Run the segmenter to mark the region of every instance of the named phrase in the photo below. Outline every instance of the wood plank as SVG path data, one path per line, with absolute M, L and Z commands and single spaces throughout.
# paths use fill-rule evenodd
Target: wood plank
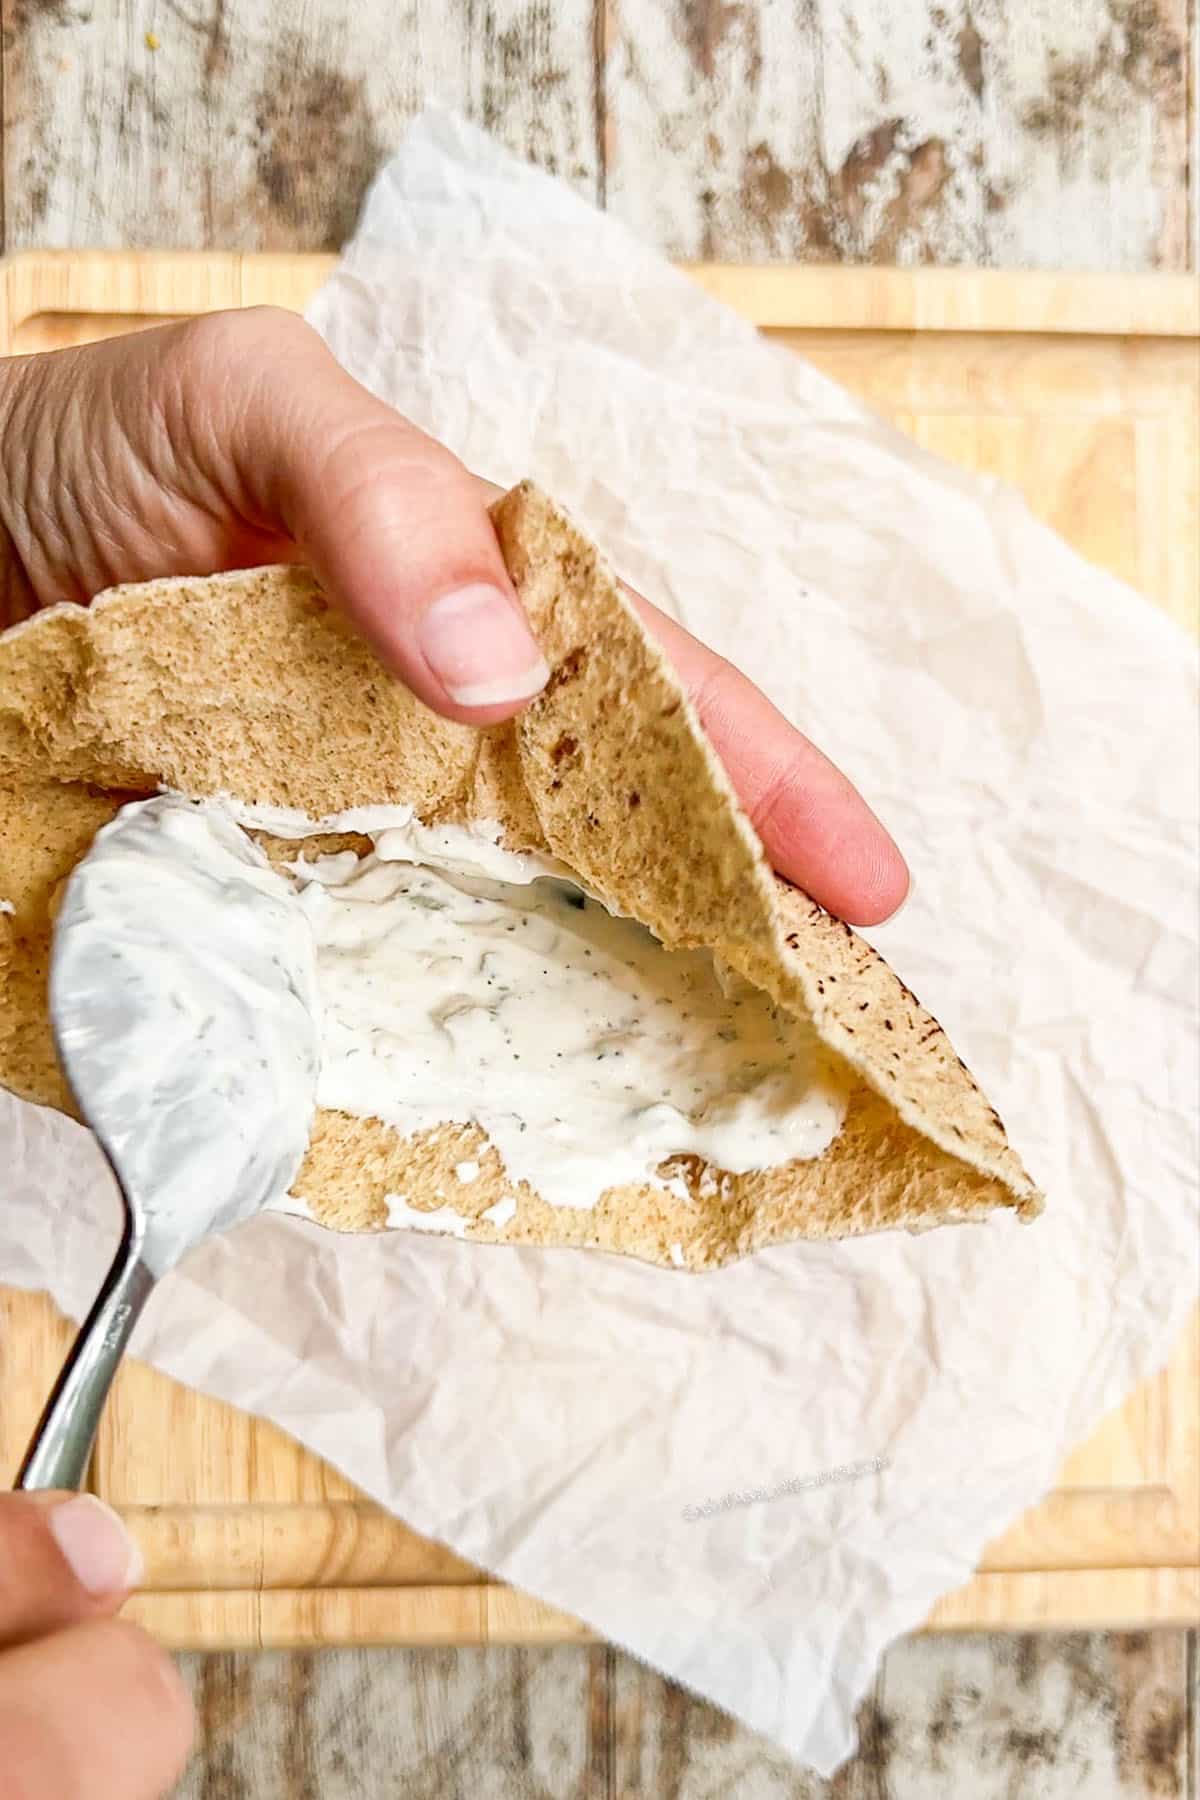
M 1037 351 L 1030 338 L 1043 334 L 1125 338 L 1195 338 L 1200 332 L 1200 289 L 1191 277 L 920 269 L 842 269 L 833 265 L 770 267 L 684 261 L 682 268 L 713 297 L 733 307 L 761 329 L 782 333 L 820 331 L 846 346 L 864 332 L 1002 334 L 1010 357 Z M 36 250 L 14 253 L 5 260 L 12 329 L 40 313 L 171 316 L 242 304 L 275 303 L 301 310 L 337 261 L 335 256 L 283 252 L 248 255 L 187 251 Z M 893 346 L 903 355 L 915 344 L 909 337 Z M 1110 360 L 1138 348 L 1118 344 Z M 946 348 L 971 354 L 961 343 Z
M 774 1747 L 634 1660 L 613 1651 L 608 1701 L 613 1717 L 614 1762 L 608 1779 L 617 1794 L 725 1795 L 803 1800 L 1155 1800 L 1186 1793 L 1188 1649 L 1185 1632 L 1058 1635 L 1037 1638 L 965 1635 L 905 1640 L 890 1649 L 858 1717 L 859 1750 L 828 1783 L 799 1768 Z
M 1097 1568 L 978 1574 L 962 1588 L 938 1601 L 924 1625 L 925 1630 L 1077 1629 L 1167 1626 L 1191 1627 L 1200 1619 L 1200 1568 L 1193 1564 L 1181 1567 Z
M 488 1641 L 487 1596 L 495 1590 L 476 1585 L 317 1589 L 138 1592 L 126 1605 L 123 1616 L 143 1626 L 169 1649 L 214 1650 L 251 1647 L 298 1648 L 345 1645 L 481 1644 Z M 565 1622 L 557 1635 L 560 1642 L 584 1636 L 574 1622 Z
M 728 260 L 823 260 L 1132 269 L 1189 267 L 1189 99 L 1187 0 L 1114 7 L 1106 0 L 1038 0 L 1015 25 L 1002 10 L 911 0 L 883 9 L 848 0 L 834 27 L 819 9 L 680 0 L 657 8 L 584 0 L 549 8 L 530 0 L 505 0 L 478 13 L 419 0 L 338 0 L 296 21 L 264 0 L 199 0 L 190 8 L 130 0 L 116 13 L 3 1 L 7 247 L 77 243 L 320 249 L 343 242 L 370 177 L 427 96 L 448 100 L 516 150 L 609 204 L 650 240 L 676 256 Z
M 829 376 L 884 412 L 909 411 L 924 417 L 976 419 L 981 416 L 1053 414 L 1055 420 L 1127 422 L 1171 416 L 1181 405 L 1180 384 L 1194 385 L 1200 377 L 1200 311 L 1191 333 L 1154 338 L 1115 331 L 1090 338 L 1070 329 L 1060 333 L 1033 326 L 1025 332 L 959 330 L 935 327 L 919 330 L 771 328 L 770 336 L 818 365 Z M 1083 297 L 1093 304 L 1104 298 L 1086 283 Z
M 175 1800 L 429 1800 L 459 1800 L 463 1796 L 529 1800 L 608 1800 L 649 1790 L 609 1788 L 608 1652 L 601 1648 L 470 1650 L 452 1652 L 428 1648 L 411 1650 L 189 1657 L 182 1664 L 201 1722 L 201 1750 L 175 1791 Z
M 902 1641 L 888 1651 L 875 1686 L 858 1713 L 859 1750 L 831 1781 L 822 1780 L 709 1704 L 618 1650 L 599 1646 L 465 1650 L 451 1656 L 431 1649 L 185 1657 L 181 1665 L 201 1718 L 201 1750 L 178 1790 L 178 1800 L 244 1795 L 281 1800 L 358 1800 L 364 1792 L 449 1800 L 454 1796 L 503 1794 L 507 1800 L 595 1800 L 652 1795 L 677 1800 L 1135 1800 L 1188 1800 L 1188 1642 L 1183 1631 L 1130 1634 L 956 1635 Z
M 960 0 L 847 0 L 837 9 L 676 1 L 658 7 L 611 4 L 605 42 L 606 195 L 609 208 L 675 257 L 727 261 L 825 261 L 1127 270 L 1189 267 L 1189 109 L 1187 0 L 1154 0 L 1137 8 L 1096 0 L 1038 0 L 1014 10 Z
M 1177 433 L 1195 442 L 1197 433 L 1183 420 L 1163 419 L 1157 429 L 1137 430 L 1133 421 L 1072 422 L 1032 412 L 1026 417 L 965 418 L 934 414 L 894 418 L 925 450 L 999 478 L 1023 494 L 1035 513 L 1091 561 L 1141 590 L 1185 626 L 1195 627 L 1200 544 L 1183 516 L 1169 556 L 1162 553 L 1163 513 L 1187 514 L 1189 476 L 1183 443 L 1171 444 Z M 1139 511 L 1156 472 L 1167 482 L 1146 526 Z M 1104 507 L 1094 504 L 1097 491 L 1107 495 Z M 1166 477 L 1162 465 L 1170 458 L 1172 472 Z
M 467 1585 L 487 1580 L 483 1573 L 444 1547 L 421 1537 L 380 1508 L 363 1499 L 323 1501 L 319 1498 L 273 1502 L 257 1497 L 251 1502 L 198 1505 L 185 1502 L 156 1506 L 119 1506 L 145 1559 L 144 1593 L 207 1589 L 254 1590 Z
M 1117 1800 L 1180 1800 L 1187 1792 L 1188 1643 L 1183 1631 L 1015 1637 L 969 1635 L 909 1640 L 888 1652 L 877 1687 L 877 1719 L 884 1724 L 883 1786 L 871 1793 L 918 1800 Z
M 92 245 L 316 250 L 341 246 L 352 228 L 368 183 L 427 97 L 434 96 L 477 121 L 517 153 L 557 173 L 592 198 L 599 192 L 592 0 L 499 0 L 484 8 L 447 8 L 437 0 L 346 0 L 297 12 L 260 0 L 195 0 L 169 7 L 160 0 L 125 0 L 119 8 L 3 3 L 5 247 Z
M 117 1507 L 142 1549 L 146 1567 L 143 1591 L 422 1586 L 479 1583 L 489 1577 L 442 1546 L 419 1536 L 382 1509 L 363 1499 L 329 1501 L 317 1496 L 280 1502 L 265 1500 L 132 1505 L 118 1498 L 101 1470 L 95 1483 Z M 1132 1571 L 1198 1564 L 1196 1521 L 1169 1487 L 1153 1487 L 1123 1495 L 1103 1488 L 1084 1494 L 1056 1491 L 1028 1512 L 980 1557 L 980 1573 L 1052 1575 L 1108 1568 Z M 498 1600 L 495 1621 L 504 1635 L 511 1635 L 516 1614 L 511 1596 Z M 200 1462 L 204 1451 L 203 1439 L 191 1454 Z
M 435 1643 L 560 1643 L 592 1641 L 594 1635 L 582 1622 L 516 1590 L 494 1583 L 298 1589 L 220 1589 L 138 1592 L 124 1611 L 172 1650 L 216 1650 L 251 1646 L 274 1648 Z M 1200 1569 L 1094 1569 L 981 1575 L 937 1603 L 922 1627 L 925 1632 L 1020 1630 L 1191 1628 L 1200 1617 Z
M 0 1488 L 12 1482 L 43 1406 L 56 1371 L 60 1368 L 74 1336 L 73 1329 L 43 1295 L 31 1295 L 0 1286 Z
M 126 255 L 86 250 L 66 253 L 42 252 L 8 258 L 11 319 L 15 327 L 33 312 L 91 313 L 101 315 L 165 315 L 203 312 L 241 304 L 242 256 L 231 252 Z
M 787 329 L 774 334 L 840 383 L 855 390 L 933 453 L 996 476 L 1021 491 L 1035 512 L 1086 556 L 1161 604 L 1184 626 L 1196 629 L 1200 579 L 1200 346 L 1193 337 L 1134 340 L 1122 335 L 1090 340 L 1073 332 L 964 336 L 944 331 L 887 334 Z

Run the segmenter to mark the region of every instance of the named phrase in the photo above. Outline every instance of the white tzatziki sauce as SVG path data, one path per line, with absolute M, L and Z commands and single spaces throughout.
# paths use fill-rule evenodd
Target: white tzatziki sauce
M 318 831 L 360 831 L 373 838 L 373 854 L 345 852 L 290 863 L 299 903 L 314 935 L 323 1021 L 319 1105 L 387 1122 L 406 1135 L 449 1122 L 478 1125 L 496 1148 L 512 1181 L 527 1181 L 553 1205 L 590 1208 L 609 1187 L 646 1181 L 667 1185 L 657 1166 L 687 1153 L 735 1174 L 817 1156 L 831 1144 L 845 1117 L 846 1091 L 810 1025 L 776 1009 L 764 993 L 717 965 L 708 951 L 666 951 L 641 924 L 611 914 L 541 856 L 502 849 L 498 827 L 423 826 L 404 808 L 365 809 L 314 822 L 275 809 L 233 808 L 241 823 L 296 838 Z M 469 1161 L 458 1165 L 460 1181 L 478 1173 Z
M 67 882 L 56 920 L 50 982 L 51 1012 L 61 1056 L 79 1104 L 114 1162 L 146 1226 L 142 1259 L 160 1275 L 206 1230 L 220 1230 L 285 1196 L 304 1156 L 315 1110 L 320 1039 L 316 957 L 312 932 L 293 891 L 225 811 L 166 796 L 126 806 L 99 834 Z
M 510 1182 L 528 1181 L 549 1203 L 587 1209 L 612 1186 L 650 1182 L 688 1198 L 678 1173 L 659 1165 L 693 1154 L 732 1174 L 821 1155 L 842 1127 L 848 1092 L 810 1025 L 776 1009 L 763 993 L 721 967 L 707 951 L 667 951 L 641 924 L 612 914 L 547 858 L 503 849 L 498 827 L 423 826 L 406 807 L 365 808 L 315 821 L 282 809 L 168 796 L 128 807 L 101 834 L 70 880 L 56 937 L 55 984 L 73 986 L 68 1050 L 81 1104 L 136 1181 L 179 1203 L 203 1180 L 209 1205 L 236 1175 L 257 1206 L 281 1199 L 301 1160 L 315 1106 L 384 1121 L 406 1135 L 450 1123 L 478 1125 L 499 1154 Z M 303 838 L 340 831 L 369 835 L 374 850 L 304 857 Z M 240 826 L 298 842 L 289 875 L 276 872 Z M 449 1204 L 419 1228 L 459 1233 L 464 1221 Z M 457 1163 L 455 1189 L 470 1188 L 481 1167 L 471 1157 Z M 485 1215 L 498 1226 L 513 1217 L 517 1202 L 508 1194 Z M 413 1224 L 413 1210 L 399 1194 L 390 1203 L 390 1223 Z

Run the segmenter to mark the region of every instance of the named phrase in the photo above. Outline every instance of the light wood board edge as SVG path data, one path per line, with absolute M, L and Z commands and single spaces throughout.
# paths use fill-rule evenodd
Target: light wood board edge
M 171 1650 L 269 1649 L 395 1646 L 586 1643 L 597 1638 L 585 1625 L 531 1597 L 497 1584 L 466 1586 L 159 1593 L 139 1593 L 126 1607 L 125 1616 L 140 1624 Z M 1200 1624 L 1200 1568 L 1061 1570 L 1027 1574 L 982 1574 L 937 1603 L 922 1629 L 928 1631 L 1190 1627 Z
M 725 301 L 762 329 L 799 328 L 856 330 L 1176 337 L 1200 336 L 1200 287 L 1190 275 L 1057 273 L 1040 271 L 876 268 L 814 265 L 707 265 L 692 265 L 687 271 L 715 298 Z
M 313 1498 L 308 1500 L 117 1505 L 143 1554 L 146 1591 L 330 1589 L 480 1584 L 492 1578 L 439 1543 L 422 1537 L 369 1500 Z M 1175 1566 L 1200 1566 L 1200 1532 L 1191 1503 L 1196 1497 L 1189 1470 L 1179 1469 L 1171 1487 L 1051 1492 L 983 1551 L 979 1573 L 1025 1575 L 1110 1568 L 1139 1571 Z
M 869 268 L 822 265 L 743 265 L 691 264 L 682 267 L 698 284 L 764 329 L 991 332 L 1194 338 L 1200 335 L 1200 286 L 1191 275 L 1050 273 L 1041 271 Z M 1 264 L 6 299 L 0 303 L 0 344 L 7 344 L 24 321 L 40 312 L 178 315 L 256 303 L 277 291 L 281 270 L 304 271 L 301 286 L 311 293 L 338 259 L 322 254 L 86 251 L 20 251 Z

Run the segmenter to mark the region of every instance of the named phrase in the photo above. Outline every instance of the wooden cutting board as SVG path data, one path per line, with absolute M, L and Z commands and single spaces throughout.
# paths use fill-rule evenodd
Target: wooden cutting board
M 1200 583 L 1198 436 L 1200 416 L 1200 292 L 1189 278 L 720 266 L 691 271 L 704 286 L 865 398 L 930 451 L 1011 481 L 1076 548 L 1194 628 Z M 588 1636 L 578 1623 L 487 1577 L 365 1502 L 346 1481 L 273 1428 L 134 1365 L 123 1371 L 100 1432 L 93 1486 L 126 1514 L 147 1552 L 148 1586 L 127 1609 L 174 1648 L 403 1643 L 547 1642 Z M 1066 1463 L 1052 1492 L 987 1549 L 975 1578 L 933 1610 L 931 1628 L 1142 1625 L 1200 1620 L 1200 1317 L 1196 1318 L 1164 1371 L 1141 1388 Z M 67 252 L 25 254 L 0 265 L 0 353 L 38 351 L 120 333 L 166 317 L 265 301 L 300 309 L 333 261 L 317 256 Z M 0 1291 L 0 1472 L 14 1469 L 71 1333 L 44 1297 Z

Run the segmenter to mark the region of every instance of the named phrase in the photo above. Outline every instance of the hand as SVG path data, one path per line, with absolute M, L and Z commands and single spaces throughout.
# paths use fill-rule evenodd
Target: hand
M 0 366 L 0 602 L 4 620 L 64 598 L 85 601 L 109 584 L 288 560 L 305 560 L 386 661 L 431 709 L 479 725 L 508 717 L 540 690 L 547 673 L 505 570 L 485 507 L 494 494 L 447 451 L 357 385 L 298 316 L 274 308 L 221 314 Z M 684 681 L 774 865 L 831 911 L 852 922 L 872 924 L 890 916 L 907 893 L 908 875 L 898 849 L 848 781 L 740 674 L 648 602 L 631 596 Z
M 6 1800 L 156 1800 L 171 1789 L 188 1755 L 192 1733 L 191 1702 L 170 1660 L 141 1630 L 112 1617 L 140 1573 L 136 1549 L 116 1515 L 91 1496 L 40 1493 L 0 1495 L 0 1791 Z

